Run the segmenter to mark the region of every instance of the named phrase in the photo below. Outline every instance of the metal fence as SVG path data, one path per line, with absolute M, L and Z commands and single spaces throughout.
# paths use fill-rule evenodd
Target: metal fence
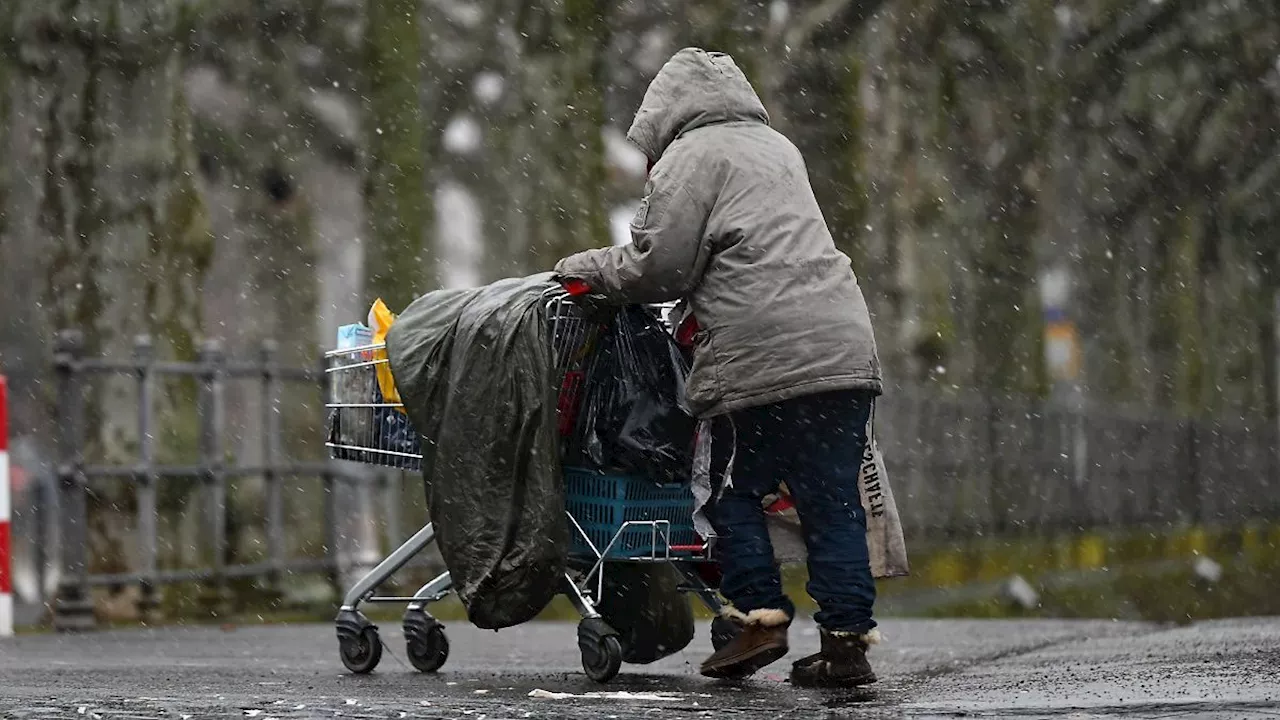
M 878 406 L 876 431 L 909 537 L 929 538 L 1119 526 L 1202 523 L 1231 524 L 1262 517 L 1280 517 L 1280 458 L 1275 424 L 1262 420 L 1157 416 L 1093 407 L 1072 410 L 1031 399 L 996 398 L 969 391 L 942 396 L 923 387 L 891 390 Z
M 274 589 L 298 573 L 319 574 L 337 591 L 345 573 L 377 558 L 378 545 L 351 528 L 352 488 L 377 488 L 385 547 L 395 547 L 405 536 L 406 497 L 422 498 L 419 480 L 390 474 L 326 460 L 320 438 L 329 381 L 322 368 L 283 367 L 269 344 L 250 362 L 227 358 L 217 343 L 204 344 L 195 363 L 159 361 L 144 338 L 126 361 L 86 357 L 77 332 L 59 333 L 55 350 L 57 454 L 56 501 L 41 507 L 36 527 L 55 526 L 55 566 L 61 570 L 53 607 L 56 626 L 70 628 L 93 624 L 91 588 L 102 586 L 136 586 L 142 608 L 154 607 L 159 587 L 169 583 L 198 582 L 212 607 L 224 602 L 228 583 L 237 578 L 258 578 Z M 1255 517 L 1280 517 L 1280 467 L 1275 426 L 1259 421 L 1154 417 L 1093 408 L 1073 411 L 1030 399 L 995 398 L 972 392 L 939 392 L 925 388 L 892 389 L 878 404 L 876 427 L 909 541 L 1139 524 L 1237 523 Z M 130 387 L 138 441 L 133 461 L 101 463 L 85 454 L 93 442 L 85 405 L 89 392 L 104 379 Z M 125 482 L 131 497 L 133 543 L 127 570 L 102 570 L 90 556 L 91 501 L 101 487 Z M 185 462 L 167 462 L 157 456 L 156 388 L 167 378 L 194 383 L 195 455 Z M 185 484 L 199 513 L 197 537 L 202 563 L 161 563 L 158 493 L 171 483 Z M 260 557 L 248 562 L 232 553 L 228 533 L 228 489 L 248 477 L 261 485 L 265 539 Z M 227 405 L 233 399 L 242 418 L 257 415 L 251 430 L 236 433 L 228 428 Z M 292 434 L 282 425 L 292 415 L 304 426 Z M 299 543 L 298 534 L 320 533 L 317 543 Z M 320 499 L 319 508 L 299 504 L 298 498 Z M 353 547 L 364 547 L 364 557 L 356 558 Z M 238 382 L 240 395 L 228 392 Z
M 282 584 L 302 573 L 325 576 L 336 594 L 348 566 L 359 563 L 351 548 L 360 533 L 349 528 L 353 485 L 376 481 L 386 494 L 391 491 L 386 474 L 375 474 L 326 459 L 320 436 L 329 378 L 319 364 L 311 368 L 286 367 L 278 362 L 273 344 L 265 344 L 257 357 L 247 361 L 228 358 L 216 340 L 202 344 L 196 362 L 158 361 L 147 338 L 138 338 L 132 358 L 119 360 L 86 357 L 78 331 L 59 333 L 54 354 L 57 432 L 56 501 L 38 509 L 37 527 L 55 519 L 57 539 L 47 544 L 57 549 L 59 578 L 52 608 L 55 627 L 71 629 L 93 625 L 92 587 L 137 586 L 139 609 L 145 612 L 156 607 L 160 585 L 197 582 L 203 589 L 200 601 L 215 611 L 228 603 L 228 584 L 236 578 L 259 578 L 269 593 L 279 594 Z M 99 399 L 107 382 L 136 405 L 136 442 L 131 463 L 117 460 L 101 464 L 84 451 L 102 440 L 93 435 L 86 409 L 91 392 Z M 157 440 L 166 430 L 156 412 L 160 385 L 176 381 L 194 384 L 195 408 L 185 414 L 194 422 L 196 453 L 184 461 L 166 462 L 158 457 Z M 133 535 L 126 569 L 113 572 L 95 568 L 99 559 L 91 556 L 89 530 L 94 514 L 108 511 L 92 501 L 109 486 L 119 489 L 124 483 L 129 504 L 110 508 L 116 523 L 130 523 Z M 196 534 L 200 563 L 160 563 L 162 512 L 157 503 L 166 484 L 179 487 L 184 506 L 199 513 Z M 252 563 L 236 559 L 229 536 L 228 491 L 249 479 L 262 488 L 263 549 Z M 249 432 L 233 433 L 228 420 L 229 386 L 240 385 L 236 408 L 244 424 L 246 406 L 255 406 Z M 289 416 L 300 419 L 302 442 L 286 443 Z M 296 535 L 320 529 L 316 542 L 300 543 Z M 364 563 L 377 555 L 377 541 L 365 549 Z M 287 445 L 308 450 L 310 457 L 297 458 Z M 386 531 L 398 544 L 400 528 L 393 524 Z M 389 499 L 385 508 L 395 510 L 399 503 Z M 240 457 L 253 456 L 257 461 L 246 464 Z M 227 447 L 234 436 L 237 448 Z

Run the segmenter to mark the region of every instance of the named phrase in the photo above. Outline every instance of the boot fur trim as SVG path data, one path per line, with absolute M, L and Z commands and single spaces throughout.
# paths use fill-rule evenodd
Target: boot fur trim
M 880 645 L 883 641 L 883 636 L 878 629 L 873 629 L 869 632 L 864 634 L 860 634 L 852 632 L 836 631 L 831 631 L 829 634 L 834 637 L 857 637 L 869 646 Z
M 791 618 L 786 611 L 778 609 L 757 609 L 744 613 L 736 608 L 725 605 L 719 613 L 724 617 L 738 622 L 744 625 L 758 625 L 766 627 L 773 627 L 787 625 L 791 622 Z

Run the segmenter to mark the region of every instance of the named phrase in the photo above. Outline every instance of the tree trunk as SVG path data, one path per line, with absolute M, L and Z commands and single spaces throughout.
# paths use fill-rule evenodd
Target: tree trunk
M 562 257 L 584 249 L 607 245 L 610 237 L 603 190 L 607 180 L 603 151 L 603 54 L 608 44 L 608 19 L 594 0 L 566 0 L 562 2 L 544 1 L 531 8 L 524 19 L 523 32 L 529 39 L 518 77 L 519 107 L 527 132 L 518 132 L 509 138 L 519 171 L 511 176 L 514 183 L 526 185 L 526 203 L 520 211 L 527 226 L 526 268 L 531 271 L 548 270 Z
M 18 1 L 10 42 L 22 61 L 18 82 L 42 121 L 35 142 L 41 166 L 36 237 L 22 239 L 45 249 L 43 315 L 30 327 L 82 329 L 90 355 L 129 356 L 135 334 L 153 335 L 162 356 L 191 361 L 201 325 L 200 296 L 212 249 L 205 210 L 193 180 L 195 162 L 187 110 L 179 82 L 184 35 L 181 0 L 148 3 L 66 0 L 55 2 Z M 94 385 L 87 400 L 90 435 L 86 456 L 92 462 L 131 462 L 139 444 L 134 423 L 136 408 L 129 379 L 114 379 Z M 90 553 L 98 570 L 124 570 L 129 553 L 132 495 L 117 487 L 100 487 L 92 494 Z M 42 313 L 30 304 L 27 311 L 39 317 Z
M 419 93 L 422 86 L 423 34 L 419 24 L 420 4 L 417 0 L 368 0 L 364 46 L 368 94 L 365 134 L 370 155 L 366 183 L 366 213 L 370 228 L 366 261 L 367 294 L 382 297 L 395 312 L 400 312 L 414 297 L 439 285 L 436 257 L 427 240 L 432 230 L 432 191 L 427 182 L 426 129 Z

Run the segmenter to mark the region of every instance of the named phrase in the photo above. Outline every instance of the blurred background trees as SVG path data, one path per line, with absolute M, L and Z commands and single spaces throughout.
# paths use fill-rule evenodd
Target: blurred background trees
M 362 318 L 373 297 L 382 296 L 397 310 L 423 291 L 542 270 L 573 250 L 616 241 L 643 184 L 644 160 L 622 137 L 651 76 L 678 47 L 694 43 L 734 54 L 764 98 L 776 126 L 793 138 L 807 158 L 816 192 L 841 247 L 852 257 L 876 317 L 889 382 L 951 393 L 956 388 L 1159 408 L 1182 414 L 1277 415 L 1276 300 L 1280 287 L 1280 68 L 1280 7 L 1268 0 L 1053 0 L 949 2 L 938 0 L 223 0 L 11 0 L 0 22 L 0 356 L 9 373 L 45 373 L 48 339 L 58 326 L 82 327 L 91 353 L 121 351 L 136 332 L 154 335 L 161 355 L 189 359 L 202 336 L 224 337 L 233 352 L 273 337 L 291 362 L 309 361 L 340 324 Z M 45 398 L 20 397 L 18 412 L 34 421 Z
M 210 337 L 231 357 L 252 357 L 269 340 L 282 364 L 311 366 L 340 325 L 361 320 L 377 296 L 398 311 L 420 293 L 549 269 L 568 252 L 628 240 L 626 227 L 644 185 L 645 158 L 623 138 L 649 81 L 673 51 L 689 44 L 732 53 L 757 88 L 775 125 L 799 146 L 837 243 L 852 259 L 874 314 L 888 388 L 887 404 L 947 396 L 979 418 L 942 416 L 945 437 L 976 437 L 1000 424 L 1034 433 L 1032 417 L 1009 407 L 1139 411 L 1143 438 L 1181 417 L 1230 419 L 1255 431 L 1280 417 L 1280 4 L 1270 0 L 257 0 L 7 0 L 0 15 L 0 370 L 10 377 L 12 426 L 37 456 L 54 457 L 51 339 L 59 328 L 79 329 L 89 357 L 128 355 L 142 334 L 160 359 L 193 360 Z M 954 477 L 921 478 L 925 439 L 904 432 L 903 500 L 946 492 L 988 493 L 997 517 L 1018 492 L 1055 503 L 1075 492 L 1059 478 L 1028 489 L 1016 447 L 980 447 L 973 467 Z M 140 447 L 134 380 L 119 377 L 87 391 L 91 462 L 128 463 Z M 107 573 L 128 565 L 135 494 L 106 483 L 94 487 L 91 517 L 95 569 Z M 157 462 L 187 462 L 196 453 L 195 386 L 187 379 L 158 391 Z M 263 404 L 244 383 L 227 389 L 228 454 L 243 465 L 263 461 Z M 195 485 L 173 483 L 160 496 L 162 515 L 178 529 L 173 555 L 194 553 Z M 236 487 L 228 517 L 235 552 L 252 553 L 262 540 L 242 528 L 264 508 L 261 479 Z M 296 456 L 321 455 L 314 397 L 270 409 L 283 418 Z M 1131 453 L 1118 435 L 1094 459 Z M 362 490 L 351 513 L 369 518 L 372 499 Z M 369 523 L 349 532 L 371 551 Z M 1143 473 L 1161 474 L 1145 449 Z

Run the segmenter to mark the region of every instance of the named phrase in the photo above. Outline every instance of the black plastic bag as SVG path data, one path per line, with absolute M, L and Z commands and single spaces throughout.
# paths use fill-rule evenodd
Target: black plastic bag
M 689 483 L 696 421 L 685 409 L 684 398 L 688 367 L 673 339 L 654 315 L 641 306 L 629 306 L 619 311 L 603 333 L 586 374 L 587 383 L 569 456 L 582 465 L 598 471 L 642 475 L 660 484 Z
M 649 664 L 684 650 L 692 641 L 696 632 L 692 607 L 680 589 L 682 577 L 673 565 L 649 563 L 617 563 L 610 566 L 603 583 L 603 591 L 597 609 L 608 624 L 618 632 L 623 649 L 623 661 L 632 664 Z
M 421 455 L 422 449 L 421 437 L 412 424 L 406 414 L 398 409 L 389 407 L 377 407 L 374 411 L 375 432 L 381 449 L 398 453 L 382 463 L 396 468 L 415 471 L 421 469 L 421 460 L 417 457 L 409 457 Z M 385 404 L 380 388 L 375 388 L 375 403 L 380 405 Z

